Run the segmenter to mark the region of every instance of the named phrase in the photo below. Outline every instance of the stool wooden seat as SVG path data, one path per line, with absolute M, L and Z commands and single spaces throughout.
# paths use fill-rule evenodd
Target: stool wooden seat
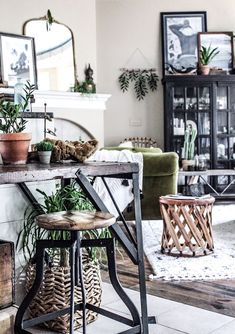
M 116 220 L 114 216 L 109 213 L 100 212 L 74 211 L 62 211 L 54 213 L 47 214 L 43 214 L 36 217 L 36 221 L 39 227 L 49 230 L 57 230 L 76 231 L 80 231 L 96 229 L 108 227 L 114 224 Z
M 116 219 L 112 214 L 105 212 L 69 211 L 64 211 L 53 213 L 40 215 L 35 218 L 38 226 L 51 231 L 56 230 L 61 231 L 61 237 L 64 231 L 69 232 L 70 239 L 51 240 L 53 239 L 36 240 L 36 273 L 34 282 L 28 293 L 19 307 L 16 317 L 15 326 L 15 334 L 28 334 L 32 333 L 24 329 L 42 323 L 53 320 L 62 315 L 69 314 L 69 333 L 74 334 L 74 315 L 76 311 L 82 311 L 82 333 L 86 334 L 86 310 L 89 310 L 123 323 L 131 327 L 130 329 L 120 332 L 119 334 L 142 333 L 141 319 L 138 311 L 135 305 L 131 300 L 122 287 L 118 279 L 117 274 L 115 254 L 115 240 L 113 236 L 107 238 L 85 239 L 81 239 L 82 232 L 86 230 L 93 230 L 111 226 L 116 223 Z M 23 320 L 24 316 L 31 302 L 38 292 L 43 279 L 45 251 L 48 248 L 54 249 L 63 248 L 69 248 L 70 260 L 70 301 L 65 307 L 52 312 L 40 315 L 28 320 Z M 127 318 L 89 303 L 86 297 L 86 290 L 83 277 L 82 252 L 82 247 L 105 247 L 108 261 L 108 270 L 111 284 L 116 292 L 128 309 L 131 315 L 132 319 Z M 75 301 L 75 288 L 79 288 L 81 292 L 81 301 Z

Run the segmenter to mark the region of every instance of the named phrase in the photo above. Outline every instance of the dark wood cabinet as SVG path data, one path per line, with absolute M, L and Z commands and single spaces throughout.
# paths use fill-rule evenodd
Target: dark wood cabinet
M 235 168 L 235 75 L 213 75 L 201 76 L 197 75 L 193 76 L 187 76 L 176 75 L 165 77 L 163 81 L 164 89 L 164 95 L 165 151 L 176 151 L 181 159 L 184 140 L 184 132 L 187 125 L 197 128 L 197 137 L 195 143 L 195 152 L 200 158 L 205 159 L 208 168 L 213 169 L 231 169 Z M 216 181 L 218 187 L 229 182 L 228 177 L 218 177 Z

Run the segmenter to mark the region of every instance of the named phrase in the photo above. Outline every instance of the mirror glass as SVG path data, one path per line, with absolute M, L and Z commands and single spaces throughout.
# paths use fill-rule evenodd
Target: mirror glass
M 23 34 L 35 38 L 36 57 L 38 80 L 38 89 L 43 90 L 69 91 L 76 81 L 76 70 L 74 48 L 74 40 L 72 32 L 67 26 L 54 20 L 51 24 L 48 24 L 48 20 L 46 16 L 41 18 L 29 20 L 23 25 Z

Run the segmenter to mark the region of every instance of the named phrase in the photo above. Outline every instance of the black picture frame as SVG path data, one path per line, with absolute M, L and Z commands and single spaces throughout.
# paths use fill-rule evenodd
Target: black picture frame
M 207 47 L 211 47 L 212 49 L 217 48 L 218 53 L 212 60 L 209 64 L 210 68 L 220 69 L 225 71 L 229 73 L 231 73 L 233 69 L 233 59 L 234 55 L 233 42 L 233 32 L 227 32 L 210 32 L 198 33 L 198 52 L 200 56 L 200 50 L 202 46 Z
M 161 12 L 162 44 L 162 52 L 163 76 L 167 75 L 182 74 L 196 74 L 198 62 L 198 32 L 207 32 L 207 15 L 206 11 L 194 11 L 192 12 Z
M 1 83 L 8 87 L 14 87 L 18 80 L 20 79 L 24 83 L 29 80 L 31 84 L 35 84 L 37 89 L 37 80 L 36 59 L 34 39 L 35 38 L 21 35 L 0 32 L 0 69 Z

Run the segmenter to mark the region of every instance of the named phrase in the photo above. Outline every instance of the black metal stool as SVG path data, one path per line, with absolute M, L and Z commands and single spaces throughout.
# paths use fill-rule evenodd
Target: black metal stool
M 83 334 L 86 334 L 86 309 L 90 310 L 130 326 L 131 328 L 119 333 L 142 333 L 141 319 L 135 306 L 123 289 L 117 277 L 115 255 L 115 247 L 114 238 L 94 239 L 81 240 L 80 232 L 83 231 L 108 227 L 114 224 L 116 220 L 114 216 L 109 213 L 99 212 L 84 212 L 74 211 L 68 212 L 64 211 L 51 214 L 44 214 L 37 217 L 37 224 L 41 227 L 48 230 L 52 230 L 69 231 L 71 236 L 70 240 L 38 240 L 36 244 L 36 274 L 34 283 L 18 309 L 15 322 L 15 334 L 25 334 L 32 333 L 24 329 L 56 318 L 69 313 L 70 315 L 70 334 L 74 334 L 74 312 L 78 310 L 82 310 L 83 324 Z M 33 299 L 39 289 L 43 279 L 43 270 L 45 251 L 46 248 L 70 248 L 70 277 L 71 283 L 70 306 L 64 309 L 36 317 L 32 319 L 23 320 L 24 315 L 30 303 Z M 132 320 L 101 308 L 86 302 L 86 294 L 83 280 L 82 263 L 82 254 L 81 247 L 106 247 L 109 274 L 111 283 L 115 290 L 129 310 L 132 316 Z M 75 287 L 80 285 L 82 294 L 82 301 L 79 303 L 75 303 L 74 296 Z

